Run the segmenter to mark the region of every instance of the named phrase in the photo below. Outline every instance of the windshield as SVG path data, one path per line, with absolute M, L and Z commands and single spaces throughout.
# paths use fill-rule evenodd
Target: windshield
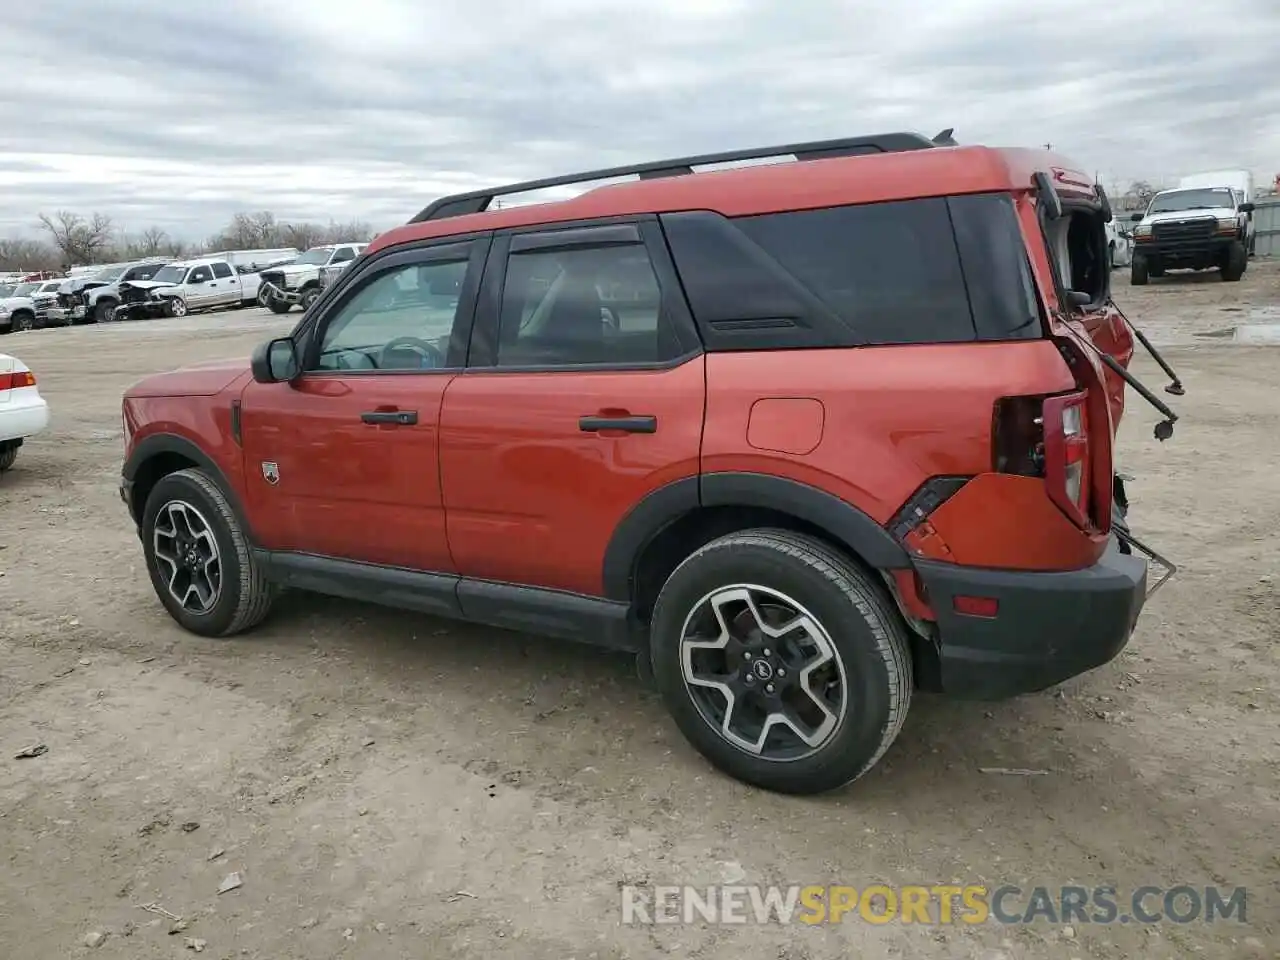
M 1181 190 L 1158 194 L 1153 200 L 1147 214 L 1188 210 L 1222 208 L 1234 208 L 1234 196 L 1229 188 L 1210 188 Z
M 29 297 L 39 287 L 39 283 L 25 283 L 18 285 L 14 291 L 13 296 L 24 297 Z
M 111 281 L 117 279 L 124 273 L 127 268 L 123 267 L 111 267 L 100 271 L 92 276 L 96 280 L 100 280 Z
M 153 281 L 164 283 L 181 283 L 188 269 L 184 266 L 178 265 L 167 265 L 156 272 L 152 278 Z
M 328 263 L 334 249 L 327 247 L 311 248 L 293 262 L 298 264 L 319 265 L 324 265 Z

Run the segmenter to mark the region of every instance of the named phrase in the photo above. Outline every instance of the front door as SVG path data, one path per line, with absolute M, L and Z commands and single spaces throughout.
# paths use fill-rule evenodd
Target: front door
M 250 383 L 242 397 L 242 428 L 251 527 L 259 544 L 267 548 L 437 572 L 452 572 L 439 482 L 438 435 L 442 396 L 464 363 L 466 333 L 487 241 L 479 240 L 391 253 L 371 260 L 321 304 L 297 337 L 305 371 L 291 383 Z
M 496 237 L 479 304 L 467 373 L 455 379 L 446 392 L 441 422 L 441 470 L 450 546 L 461 575 L 602 596 L 602 566 L 608 542 L 619 522 L 646 494 L 672 481 L 697 476 L 705 396 L 703 360 L 697 336 L 655 222 L 645 221 L 581 228 L 516 232 Z
M 190 310 L 202 309 L 212 305 L 217 291 L 213 285 L 214 281 L 211 267 L 207 265 L 202 265 L 191 268 L 181 289 L 182 296 Z

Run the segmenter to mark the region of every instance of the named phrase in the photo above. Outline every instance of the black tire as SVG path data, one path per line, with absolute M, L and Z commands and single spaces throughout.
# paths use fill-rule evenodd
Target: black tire
M 270 311 L 276 314 L 283 314 L 288 313 L 292 306 L 290 303 L 272 299 L 268 304 Z
M 1149 265 L 1148 271 L 1151 278 L 1159 279 L 1164 277 L 1166 273 L 1164 267 Z
M 1149 272 L 1148 267 L 1148 262 L 1145 256 L 1135 255 L 1131 261 L 1131 286 L 1147 285 Z
M 112 322 L 117 305 L 117 301 L 106 299 L 98 301 L 94 306 L 93 315 L 93 322 L 98 323 L 103 323 Z
M 30 331 L 35 328 L 35 317 L 32 312 L 25 310 L 20 310 L 13 313 L 11 317 L 10 332 L 19 332 Z
M 142 541 L 148 572 L 157 595 L 173 619 L 188 631 L 202 636 L 227 637 L 249 630 L 267 617 L 278 588 L 266 579 L 255 560 L 249 543 L 227 497 L 213 479 L 199 469 L 191 468 L 165 475 L 153 488 L 144 507 L 142 522 Z M 160 513 L 176 503 L 193 508 L 201 522 L 206 526 L 216 544 L 219 566 L 218 586 L 209 609 L 196 611 L 186 608 L 169 588 L 171 568 L 158 559 L 156 529 Z
M 1248 263 L 1248 256 L 1244 244 L 1238 240 L 1234 240 L 1229 247 L 1224 260 L 1220 268 L 1220 276 L 1224 282 L 1236 282 L 1240 280 L 1246 271 Z
M 311 287 L 304 291 L 300 303 L 301 308 L 305 313 L 319 297 L 321 292 L 318 287 Z
M 812 794 L 834 789 L 859 778 L 878 761 L 899 733 L 912 695 L 913 679 L 907 628 L 883 586 L 837 550 L 814 538 L 781 529 L 757 529 L 726 535 L 700 548 L 677 567 L 663 587 L 653 612 L 650 650 L 656 684 L 682 733 L 712 764 L 731 776 L 764 789 L 793 794 Z M 717 590 L 743 584 L 785 596 L 814 618 L 830 640 L 843 685 L 843 712 L 823 741 L 802 756 L 768 758 L 731 743 L 705 715 L 684 676 L 682 638 L 686 624 Z M 743 680 L 755 665 L 745 655 L 731 671 L 743 666 Z M 802 675 L 793 669 L 792 683 Z M 729 700 L 716 693 L 721 704 Z
M 15 444 L 0 449 L 0 472 L 5 472 L 11 469 L 15 462 L 19 447 Z
M 1109 259 L 1110 269 L 1113 270 L 1117 268 L 1116 255 L 1116 246 L 1114 241 L 1109 243 Z
M 185 300 L 180 297 L 168 297 L 165 299 L 164 312 L 165 316 L 171 318 L 179 318 L 187 316 L 189 312 L 188 306 Z

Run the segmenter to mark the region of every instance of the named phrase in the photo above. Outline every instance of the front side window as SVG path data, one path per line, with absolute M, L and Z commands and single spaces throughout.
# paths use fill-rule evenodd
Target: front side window
M 355 256 L 355 251 L 349 247 L 337 249 L 334 254 L 331 263 L 340 263 L 352 260 Z
M 660 287 L 645 246 L 640 243 L 514 253 L 509 259 L 503 293 L 497 360 L 499 366 L 552 366 L 605 363 L 610 364 L 649 363 L 672 358 L 679 353 L 679 343 L 662 308 Z
M 213 278 L 209 268 L 205 266 L 200 266 L 193 269 L 189 275 L 186 282 L 190 284 L 196 284 L 209 282 Z
M 468 265 L 466 260 L 399 266 L 369 278 L 331 314 L 322 334 L 314 371 L 430 370 L 444 367 Z

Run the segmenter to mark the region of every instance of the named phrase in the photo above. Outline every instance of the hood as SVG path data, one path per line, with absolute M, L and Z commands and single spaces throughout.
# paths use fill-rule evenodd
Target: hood
M 261 272 L 278 272 L 288 275 L 292 275 L 310 272 L 314 272 L 320 269 L 322 265 L 312 264 L 306 264 L 290 263 L 266 268 Z
M 14 309 L 24 306 L 31 306 L 33 302 L 32 298 L 22 297 L 0 298 L 0 307 L 10 309 Z
M 1204 219 L 1237 219 L 1237 212 L 1230 208 L 1220 207 L 1218 208 L 1203 208 L 1199 209 L 1163 212 L 1149 215 L 1141 222 L 1145 224 L 1152 224 L 1173 221 Z
M 173 287 L 177 285 L 175 283 L 150 280 L 133 280 L 120 283 L 121 290 L 126 287 L 147 291 L 153 290 L 164 287 Z
M 212 396 L 220 393 L 241 377 L 249 373 L 248 361 L 243 360 L 224 360 L 187 366 L 146 378 L 136 383 L 126 391 L 125 397 L 200 396 Z

